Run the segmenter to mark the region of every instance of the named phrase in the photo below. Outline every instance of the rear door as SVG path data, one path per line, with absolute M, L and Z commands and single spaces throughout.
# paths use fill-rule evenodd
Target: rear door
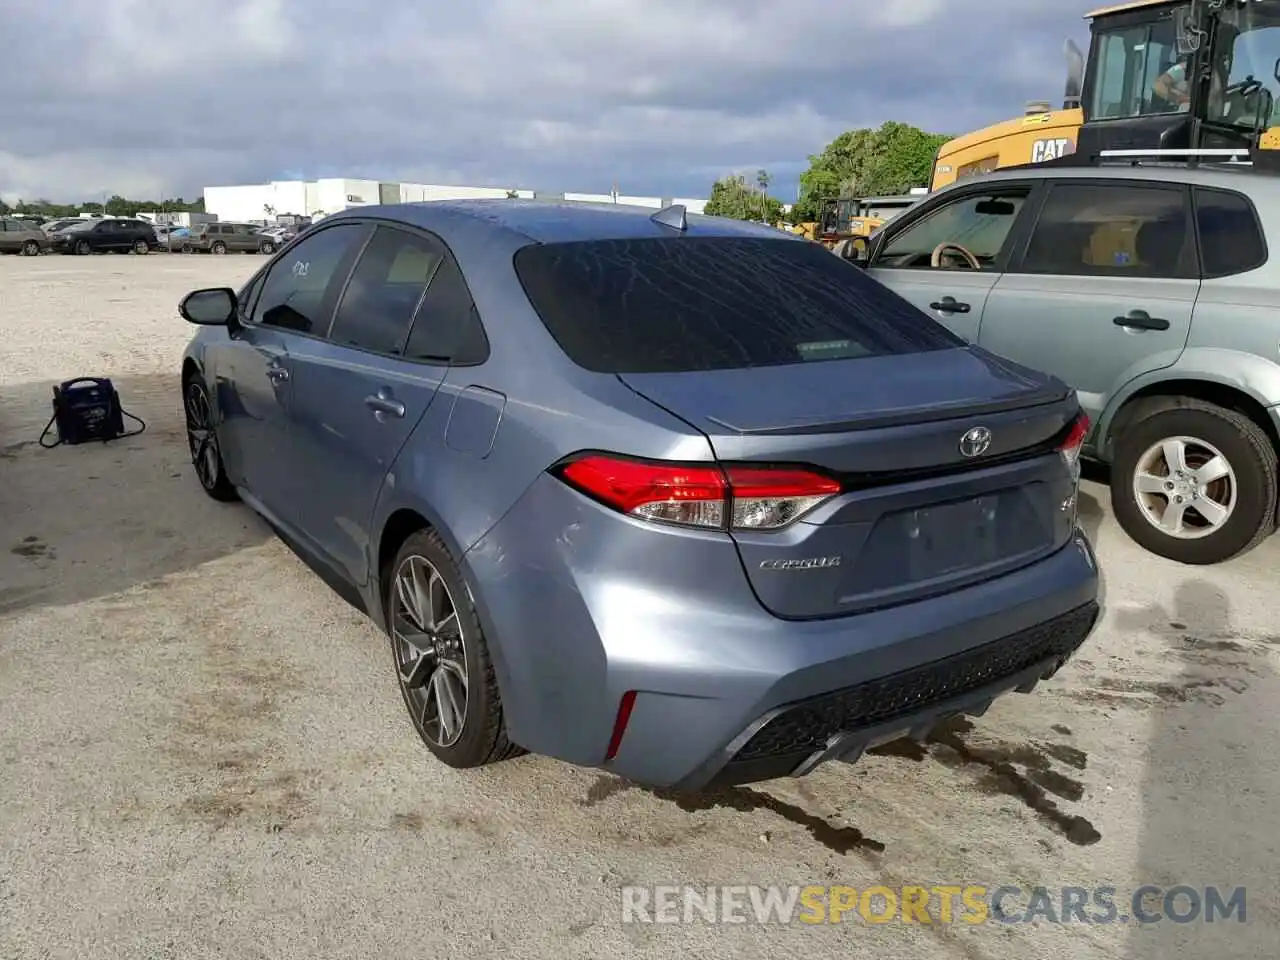
M 993 184 L 961 188 L 916 212 L 905 213 L 887 225 L 874 243 L 867 271 L 876 279 L 968 341 L 977 342 L 986 298 L 1005 266 L 1027 219 L 1027 209 L 1038 184 L 1033 182 L 1003 181 Z M 972 253 L 978 269 L 961 252 Z
M 1138 374 L 1174 364 L 1185 347 L 1200 286 L 1188 190 L 1180 185 L 1128 180 L 1070 180 L 1053 183 L 1027 240 L 992 291 L 983 315 L 979 343 L 994 352 L 1055 375 L 1077 389 L 1082 406 L 1096 422 L 1114 391 Z
M 327 339 L 311 341 L 291 352 L 296 376 L 292 417 L 299 456 L 295 469 L 304 480 L 296 499 L 305 533 L 345 578 L 362 586 L 368 574 L 371 517 L 383 482 L 402 447 L 433 400 L 458 350 L 454 334 L 471 321 L 470 296 L 455 263 L 442 241 L 432 235 L 379 224 L 365 246 L 339 302 Z
M 23 239 L 23 231 L 21 226 L 17 221 L 3 218 L 0 222 L 0 251 L 8 253 L 14 252 L 20 249 Z

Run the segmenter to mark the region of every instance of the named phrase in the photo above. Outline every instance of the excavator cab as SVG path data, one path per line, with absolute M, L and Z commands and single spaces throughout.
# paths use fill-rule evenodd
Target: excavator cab
M 1044 102 L 1029 106 L 1025 115 L 954 139 L 941 147 L 930 178 L 931 190 L 999 168 L 1036 163 L 1079 163 L 1071 154 L 1089 157 L 1116 150 L 1161 150 L 1250 149 L 1255 165 L 1280 166 L 1280 0 L 1131 0 L 1087 13 L 1092 38 L 1087 56 L 1067 41 L 1068 75 L 1061 111 Z
M 1280 147 L 1280 129 L 1274 129 L 1276 101 L 1280 94 L 1280 0 L 1185 0 L 1181 3 L 1133 4 L 1092 14 L 1092 41 L 1081 94 L 1085 121 L 1079 131 L 1077 149 L 1083 155 L 1096 155 L 1105 150 L 1160 150 L 1270 148 Z

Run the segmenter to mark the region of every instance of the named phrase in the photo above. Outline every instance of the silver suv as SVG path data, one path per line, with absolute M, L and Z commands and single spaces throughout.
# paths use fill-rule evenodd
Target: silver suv
M 856 259 L 870 274 L 968 340 L 1020 363 L 1050 372 L 1074 386 L 1093 423 L 1085 455 L 1110 465 L 1113 508 L 1119 522 L 1134 540 L 1156 554 L 1189 564 L 1218 563 L 1251 549 L 1277 528 L 1277 452 L 1280 448 L 1280 263 L 1270 257 L 1266 237 L 1280 235 L 1280 176 L 1243 165 L 1103 160 L 1075 165 L 1026 167 L 999 171 L 940 190 L 877 231 Z

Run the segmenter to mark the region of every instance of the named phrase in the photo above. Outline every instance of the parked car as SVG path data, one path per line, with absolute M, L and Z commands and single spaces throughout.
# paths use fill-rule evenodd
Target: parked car
M 159 248 L 154 228 L 142 220 L 111 218 L 101 218 L 82 221 L 68 226 L 54 233 L 50 239 L 53 250 L 63 253 L 83 255 L 98 252 L 113 252 L 143 254 Z
M 0 253 L 14 253 L 26 256 L 38 255 L 48 250 L 50 245 L 47 235 L 40 228 L 20 219 L 6 217 L 0 219 Z
M 274 237 L 262 235 L 260 226 L 240 223 L 208 223 L 193 226 L 188 237 L 184 241 L 184 249 L 201 253 L 222 254 L 235 252 L 273 254 L 281 244 Z
M 183 357 L 182 380 L 192 463 L 205 493 L 220 501 L 239 497 L 273 524 L 390 634 L 398 680 L 413 723 L 435 757 L 454 767 L 475 767 L 525 749 L 681 790 L 800 773 L 906 731 L 923 737 L 937 720 L 1051 676 L 1088 636 L 1098 615 L 1096 560 L 1076 521 L 1079 449 L 1087 426 L 1074 393 L 1059 381 L 972 346 L 820 247 L 764 226 L 620 206 L 501 200 L 370 207 L 331 215 L 294 241 L 240 288 L 193 291 L 179 309 L 201 326 Z
M 42 229 L 45 233 L 50 235 L 69 226 L 81 223 L 86 222 L 85 218 L 65 218 L 47 222 L 42 225 Z
M 1270 258 L 1266 236 L 1280 229 L 1280 179 L 1237 166 L 1176 163 L 1090 165 L 1086 163 L 1003 170 L 937 192 L 878 231 L 861 262 L 874 277 L 967 340 L 1012 360 L 1049 371 L 1075 387 L 1093 424 L 1084 455 L 1109 465 L 1112 502 L 1118 522 L 1134 540 L 1153 553 L 1188 564 L 1219 563 L 1251 549 L 1277 528 L 1277 452 L 1280 447 L 1280 368 L 1273 312 L 1280 293 L 1280 264 Z

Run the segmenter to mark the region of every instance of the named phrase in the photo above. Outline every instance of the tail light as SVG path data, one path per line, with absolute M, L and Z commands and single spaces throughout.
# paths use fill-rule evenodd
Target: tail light
M 606 505 L 637 519 L 709 530 L 776 530 L 784 527 L 841 492 L 841 484 L 828 476 L 800 468 L 781 468 L 678 464 L 658 461 L 645 461 L 590 453 L 567 462 L 556 470 L 561 479 L 572 487 Z
M 1067 434 L 1058 447 L 1060 453 L 1067 464 L 1074 469 L 1078 467 L 1081 451 L 1090 429 L 1090 421 L 1087 415 L 1081 411 L 1073 422 Z

